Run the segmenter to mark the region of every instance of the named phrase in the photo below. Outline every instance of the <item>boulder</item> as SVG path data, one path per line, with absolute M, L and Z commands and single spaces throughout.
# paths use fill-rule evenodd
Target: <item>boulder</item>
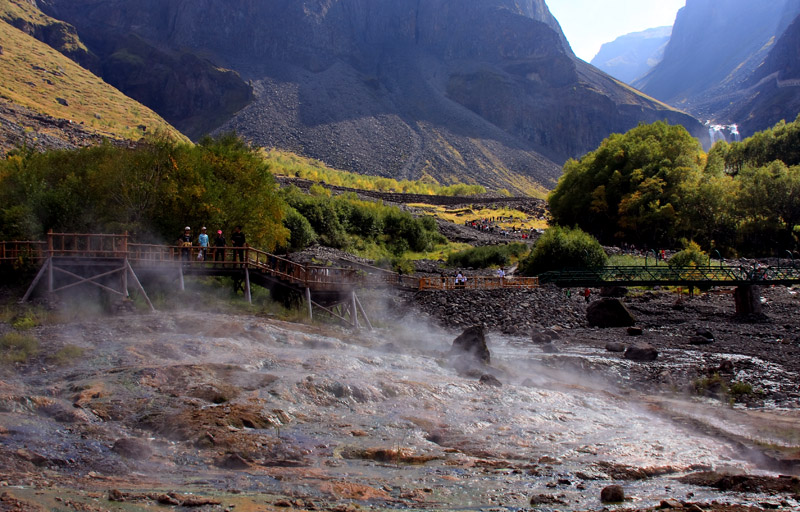
M 643 333 L 643 329 L 640 327 L 632 326 L 634 327 L 628 327 L 627 330 L 627 334 L 630 336 L 641 336 Z
M 152 454 L 152 450 L 148 442 L 140 439 L 132 438 L 121 438 L 116 441 L 112 447 L 112 451 L 129 459 L 142 460 L 148 459 Z
M 634 317 L 619 299 L 609 298 L 605 298 L 589 304 L 586 315 L 589 325 L 604 328 L 633 326 L 636 323 Z
M 689 338 L 689 344 L 698 346 L 699 345 L 708 345 L 714 342 L 714 338 L 707 338 L 703 336 L 696 335 Z
M 624 357 L 629 360 L 640 362 L 647 362 L 656 360 L 658 356 L 658 350 L 653 346 L 647 343 L 637 343 L 625 349 Z
M 456 355 L 466 353 L 472 356 L 483 364 L 490 364 L 490 353 L 486 343 L 485 330 L 482 325 L 474 325 L 464 330 L 463 333 L 454 340 L 450 352 L 451 355 Z
M 627 345 L 623 343 L 619 342 L 615 342 L 611 341 L 606 344 L 605 349 L 610 352 L 619 353 L 623 352 L 627 349 Z
M 541 347 L 543 352 L 546 353 L 559 353 L 559 351 L 557 347 L 552 343 L 546 343 L 548 344 L 543 344 Z
M 599 293 L 600 297 L 609 297 L 618 298 L 626 296 L 628 292 L 628 288 L 617 286 L 609 286 L 605 287 L 601 287 Z
M 616 503 L 623 502 L 625 498 L 624 489 L 619 485 L 611 485 L 602 489 L 600 498 L 603 503 Z
M 699 336 L 709 339 L 713 341 L 715 340 L 715 336 L 714 335 L 710 330 L 703 328 L 698 328 L 696 331 L 696 335 Z
M 538 344 L 549 344 L 556 340 L 560 339 L 560 335 L 556 331 L 552 329 L 537 329 L 532 332 L 531 336 L 533 343 Z
M 482 374 L 479 380 L 480 384 L 496 387 L 502 387 L 501 381 L 494 376 L 490 374 Z

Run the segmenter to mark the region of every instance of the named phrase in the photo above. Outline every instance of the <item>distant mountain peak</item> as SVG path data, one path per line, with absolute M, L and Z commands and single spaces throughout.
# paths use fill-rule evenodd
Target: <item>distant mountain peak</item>
M 630 84 L 645 74 L 662 60 L 664 53 L 664 49 L 669 41 L 672 31 L 671 26 L 653 28 L 620 36 L 612 42 L 603 44 L 597 55 L 592 59 L 591 64 L 620 80 L 626 83 Z

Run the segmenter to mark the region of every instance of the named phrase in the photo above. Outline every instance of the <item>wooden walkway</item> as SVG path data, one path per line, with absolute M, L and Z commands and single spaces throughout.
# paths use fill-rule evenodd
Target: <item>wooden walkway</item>
M 242 282 L 247 299 L 251 300 L 250 286 L 252 282 L 271 289 L 278 284 L 304 295 L 311 315 L 313 305 L 335 316 L 350 318 L 350 325 L 357 325 L 357 309 L 366 317 L 355 294 L 355 289 L 389 288 L 424 291 L 538 288 L 538 278 L 509 278 L 469 277 L 466 283 L 455 284 L 455 277 L 417 278 L 362 264 L 349 268 L 301 264 L 271 253 L 248 247 L 203 248 L 131 243 L 128 235 L 98 234 L 49 233 L 46 241 L 18 241 L 0 242 L 0 264 L 39 269 L 38 273 L 23 300 L 27 299 L 43 281 L 48 292 L 54 293 L 83 284 L 95 285 L 111 293 L 127 297 L 129 285 L 138 289 L 153 308 L 137 275 L 171 272 L 178 278 L 182 289 L 185 275 L 206 276 L 229 276 Z M 119 286 L 111 286 L 108 282 L 119 279 Z

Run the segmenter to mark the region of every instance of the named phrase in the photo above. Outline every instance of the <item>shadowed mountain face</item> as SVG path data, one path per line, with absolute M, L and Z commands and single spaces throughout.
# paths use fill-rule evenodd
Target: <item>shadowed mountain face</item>
M 723 124 L 737 123 L 743 126 L 742 136 L 770 127 L 775 116 L 764 115 L 756 109 L 776 106 L 789 100 L 790 105 L 797 105 L 800 97 L 799 91 L 779 91 L 773 80 L 773 87 L 757 89 L 756 84 L 766 76 L 779 70 L 776 64 L 781 58 L 772 56 L 778 48 L 780 39 L 789 25 L 800 12 L 800 0 L 775 0 L 767 2 L 755 2 L 751 0 L 688 0 L 686 6 L 678 14 L 670 41 L 666 47 L 663 60 L 645 76 L 633 83 L 635 87 L 654 97 L 691 113 L 702 120 L 709 119 Z M 796 111 L 786 119 L 791 120 L 797 115 Z
M 163 51 L 191 53 L 237 72 L 252 85 L 255 99 L 217 129 L 233 129 L 259 145 L 292 150 L 338 167 L 363 173 L 415 179 L 429 175 L 442 182 L 473 181 L 490 187 L 522 190 L 527 182 L 552 186 L 564 161 L 595 148 L 609 133 L 625 131 L 639 123 L 661 120 L 684 124 L 694 135 L 703 135 L 702 127 L 692 118 L 642 96 L 574 57 L 557 23 L 542 0 L 227 0 L 42 0 L 39 5 L 51 16 L 71 23 L 95 53 L 109 53 L 104 44 L 114 44 L 113 53 L 121 53 L 120 37 L 133 37 Z
M 591 64 L 620 80 L 630 84 L 642 76 L 660 62 L 663 57 L 665 47 L 670 39 L 672 27 L 660 27 L 621 36 L 612 42 L 604 44 L 596 56 L 592 59 Z

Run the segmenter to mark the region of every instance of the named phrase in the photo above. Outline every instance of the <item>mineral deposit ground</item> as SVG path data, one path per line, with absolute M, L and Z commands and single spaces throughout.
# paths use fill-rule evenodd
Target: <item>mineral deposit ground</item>
M 39 340 L 39 352 L 23 363 L 5 364 L 0 373 L 0 511 L 192 510 L 217 511 L 310 510 L 641 510 L 668 509 L 702 511 L 793 510 L 800 508 L 800 426 L 798 376 L 800 369 L 800 293 L 784 288 L 763 289 L 764 316 L 751 323 L 734 319 L 732 296 L 718 291 L 690 298 L 662 291 L 631 290 L 621 301 L 635 318 L 635 329 L 588 327 L 584 298 L 552 287 L 506 295 L 455 292 L 361 297 L 373 315 L 377 330 L 352 332 L 329 324 L 290 323 L 262 314 L 233 314 L 207 303 L 202 310 L 174 309 L 151 314 L 122 310 L 47 323 L 23 331 Z M 470 326 L 489 351 L 481 358 L 453 349 L 453 340 Z M 655 353 L 655 360 L 638 361 L 627 348 L 647 344 Z M 0 335 L 13 331 L 12 320 L 0 325 Z

